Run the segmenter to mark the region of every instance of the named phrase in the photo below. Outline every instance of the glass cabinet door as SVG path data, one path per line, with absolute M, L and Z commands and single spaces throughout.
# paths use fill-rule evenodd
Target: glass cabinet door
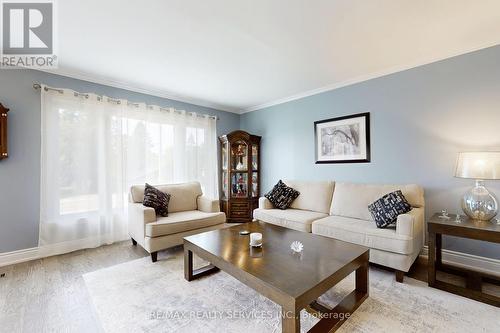
M 231 166 L 232 170 L 242 171 L 246 171 L 248 168 L 247 163 L 248 165 L 248 146 L 245 142 L 241 141 L 237 141 L 231 145 Z
M 258 180 L 259 182 L 258 176 L 259 178 L 258 172 L 254 171 L 253 173 L 252 171 L 252 197 L 258 197 L 259 195 Z
M 223 199 L 227 199 L 229 196 L 228 190 L 229 186 L 228 173 L 227 171 L 223 171 L 222 174 L 222 193 Z
M 225 142 L 222 146 L 221 152 L 222 156 L 222 162 L 221 160 L 222 170 L 227 170 L 228 166 L 228 142 Z
M 257 171 L 258 169 L 258 147 L 256 144 L 252 144 L 252 170 Z
M 237 172 L 232 175 L 231 183 L 232 185 L 231 193 L 232 197 L 239 198 L 244 198 L 248 196 L 248 175 L 247 173 L 243 173 Z

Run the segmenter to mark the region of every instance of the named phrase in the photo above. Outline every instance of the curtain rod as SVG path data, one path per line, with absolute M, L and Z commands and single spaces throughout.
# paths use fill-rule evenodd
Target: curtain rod
M 63 94 L 64 90 L 62 89 L 45 86 L 44 88 L 46 92 L 47 91 L 51 90 Z M 217 116 L 200 114 L 193 112 L 191 113 L 195 113 L 198 117 L 203 117 L 207 116 L 214 119 L 218 120 L 221 119 Z M 39 83 L 35 82 L 32 87 L 36 90 L 40 90 L 43 86 Z M 120 104 L 120 100 L 119 99 L 109 98 L 108 96 L 109 101 L 114 102 Z M 75 92 L 75 97 L 76 95 L 83 96 L 87 98 L 88 98 L 88 94 Z M 138 103 L 128 102 L 128 106 L 129 105 L 139 106 L 141 104 Z M 160 110 L 167 111 L 169 110 L 169 108 L 161 107 L 159 107 Z M 176 113 L 182 114 L 184 112 L 179 110 L 173 109 Z M 152 106 L 150 105 L 146 105 L 146 108 L 150 108 Z

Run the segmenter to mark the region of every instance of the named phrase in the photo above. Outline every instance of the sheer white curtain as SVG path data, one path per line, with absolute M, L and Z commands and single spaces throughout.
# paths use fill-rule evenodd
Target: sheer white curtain
M 55 90 L 42 88 L 42 151 L 40 245 L 42 251 L 52 254 L 60 253 L 107 244 L 127 238 L 127 195 L 131 184 L 161 184 L 198 180 L 202 185 L 205 195 L 218 199 L 216 119 L 212 117 L 152 106 L 88 94 L 82 94 L 69 90 Z

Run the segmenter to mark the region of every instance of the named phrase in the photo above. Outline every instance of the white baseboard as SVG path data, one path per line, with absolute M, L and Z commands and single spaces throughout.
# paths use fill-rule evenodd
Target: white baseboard
M 445 263 L 454 265 L 473 270 L 481 271 L 485 273 L 493 275 L 500 276 L 500 260 L 473 255 L 449 250 L 443 249 L 442 252 L 442 261 Z M 425 245 L 421 252 L 420 256 L 425 257 L 427 260 L 428 254 L 428 247 Z
M 38 252 L 38 248 L 31 248 L 5 253 L 0 253 L 0 267 L 11 265 L 32 260 L 39 258 Z
M 77 240 L 42 246 L 5 253 L 0 253 L 0 267 L 11 265 L 32 260 L 68 253 L 82 249 L 89 248 L 95 248 L 103 245 L 121 241 L 128 239 L 128 235 L 120 237 L 112 237 L 108 235 L 105 235 L 95 239 L 95 237 Z

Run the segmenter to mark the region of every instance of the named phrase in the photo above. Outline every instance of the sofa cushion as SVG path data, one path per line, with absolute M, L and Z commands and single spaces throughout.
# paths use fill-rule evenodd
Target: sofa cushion
M 336 182 L 330 212 L 331 215 L 335 215 L 355 218 L 365 220 L 372 220 L 372 216 L 368 209 L 369 205 L 386 194 L 393 192 L 397 190 L 401 190 L 407 201 L 414 207 L 424 207 L 424 200 L 423 189 L 417 185 L 382 185 L 366 184 L 340 183 Z
M 281 226 L 300 231 L 307 232 L 311 232 L 311 226 L 312 222 L 329 215 L 322 213 L 303 210 L 293 209 L 282 210 L 278 209 L 263 209 L 259 208 L 254 211 L 253 217 L 261 221 Z
M 193 211 L 186 211 L 170 213 L 168 217 L 164 217 L 158 218 L 156 222 L 146 224 L 146 236 L 155 237 L 163 236 L 187 231 L 211 226 L 223 223 L 225 222 L 225 215 L 223 212 L 211 213 L 207 213 L 195 210 Z
M 273 188 L 270 192 L 264 195 L 275 207 L 283 210 L 287 209 L 291 204 L 301 193 L 283 183 L 280 179 L 277 184 Z
M 400 190 L 398 190 L 385 195 L 381 198 L 370 204 L 368 208 L 378 228 L 384 228 L 390 225 L 395 223 L 399 215 L 409 212 L 412 208 Z
M 409 254 L 413 253 L 413 238 L 405 235 L 398 235 L 395 228 L 389 228 L 381 229 L 377 227 L 373 221 L 361 220 L 347 217 L 337 216 L 330 216 L 313 222 L 312 225 L 312 233 L 333 238 L 344 241 L 380 250 L 403 254 Z
M 170 194 L 165 193 L 154 187 L 146 183 L 145 186 L 143 205 L 147 207 L 153 208 L 155 210 L 156 214 L 164 217 L 168 216 L 168 207 L 170 198 Z
M 171 195 L 169 206 L 169 212 L 176 212 L 196 210 L 197 208 L 197 197 L 202 195 L 201 186 L 199 182 L 189 182 L 189 183 L 158 185 L 153 185 L 158 189 L 163 192 Z M 145 185 L 136 185 L 131 187 L 131 201 L 138 203 L 143 203 Z
M 291 203 L 290 208 L 314 211 L 328 214 L 330 207 L 335 183 L 332 181 L 307 181 L 285 180 L 285 183 L 289 186 L 302 193 Z

